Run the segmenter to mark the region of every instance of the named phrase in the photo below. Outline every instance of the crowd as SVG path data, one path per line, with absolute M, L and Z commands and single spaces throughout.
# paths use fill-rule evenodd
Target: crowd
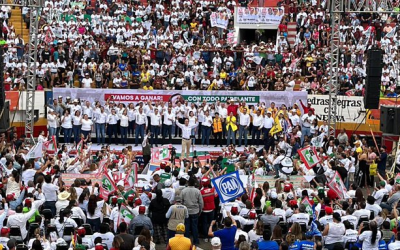
M 270 39 L 269 30 L 255 30 L 254 39 L 244 37 L 240 42 L 228 37 L 237 37 L 233 24 L 234 6 L 247 6 L 248 0 L 215 2 L 203 1 L 187 2 L 177 1 L 149 2 L 145 4 L 141 2 L 61 1 L 47 0 L 40 14 L 39 50 L 37 67 L 38 89 L 57 87 L 107 88 L 143 89 L 147 90 L 160 89 L 250 90 L 305 91 L 312 94 L 325 94 L 329 92 L 330 66 L 330 15 L 327 9 L 327 1 L 279 1 L 278 6 L 286 9 L 278 29 L 278 34 Z M 351 13 L 341 15 L 340 44 L 339 82 L 338 91 L 340 95 L 363 95 L 366 72 L 366 50 L 375 44 L 384 51 L 381 95 L 396 96 L 396 87 L 399 82 L 399 35 L 397 26 L 398 14 Z M 11 14 L 11 8 L 3 6 L 3 38 L 7 41 L 5 61 L 6 67 L 6 89 L 23 89 L 26 83 L 27 61 L 27 46 L 21 37 L 15 34 L 15 27 L 6 20 Z M 210 16 L 213 12 L 225 14 L 230 20 L 226 29 L 211 27 Z M 288 41 L 288 25 L 292 22 L 296 24 L 296 35 L 294 44 Z M 37 14 L 26 7 L 21 10 L 28 27 L 29 16 Z M 398 2 L 392 2 L 394 10 Z M 375 6 L 381 10 L 385 6 Z

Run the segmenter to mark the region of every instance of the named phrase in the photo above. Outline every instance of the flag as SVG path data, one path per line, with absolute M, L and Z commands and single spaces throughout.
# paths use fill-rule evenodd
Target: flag
M 51 140 L 49 140 L 43 143 L 43 150 L 50 151 L 54 151 L 56 154 L 57 149 L 57 145 L 55 136 L 53 135 L 51 138 Z
M 307 169 L 311 169 L 319 162 L 319 158 L 315 149 L 315 147 L 305 147 L 307 148 L 300 149 L 297 151 L 300 157 L 300 158 L 307 168 Z
M 102 159 L 104 160 L 101 160 L 99 164 L 98 173 L 96 174 L 101 175 L 102 175 L 103 171 L 104 173 L 105 166 L 107 162 L 107 159 Z
M 340 176 L 336 170 L 335 173 L 331 181 L 327 184 L 329 188 L 335 192 L 340 199 L 347 198 L 347 191 L 343 182 Z
M 385 37 L 391 39 L 389 38 L 393 38 L 396 32 L 397 28 L 398 27 L 393 27 L 391 31 L 386 34 Z
M 323 134 L 320 135 L 311 139 L 311 143 L 313 146 L 318 148 L 323 146 Z
M 131 220 L 133 219 L 133 215 L 131 211 L 123 204 L 122 204 L 120 208 L 120 211 L 118 219 L 118 225 L 123 222 L 124 222 L 128 225 L 129 225 Z
M 78 143 L 76 147 L 77 151 L 77 155 L 78 154 L 82 153 L 83 147 L 83 140 L 81 139 L 79 143 Z
M 365 31 L 364 35 L 366 36 L 366 40 L 365 40 L 363 45 L 366 46 L 368 43 L 372 34 L 372 29 L 371 27 L 373 26 L 369 26 L 369 28 Z
M 306 209 L 306 210 L 311 217 L 313 214 L 312 203 L 314 202 L 310 201 L 307 197 L 303 199 L 300 203 L 304 205 L 305 205 Z
M 395 182 L 396 184 L 400 184 L 400 174 L 399 172 L 395 178 Z
M 253 204 L 254 202 L 254 200 L 256 193 L 255 191 L 258 186 L 257 182 L 254 175 L 254 171 L 252 177 L 254 182 L 253 183 L 252 191 L 251 192 L 250 199 L 252 202 Z
M 31 148 L 27 154 L 27 159 L 39 158 L 43 156 L 43 142 L 39 141 L 36 145 Z
M 245 193 L 245 188 L 244 190 L 243 184 L 239 176 L 239 173 L 240 172 L 236 171 L 231 173 L 220 176 L 211 180 L 214 187 L 220 199 L 221 203 L 225 203 L 233 199 L 235 199 Z
M 279 115 L 276 115 L 274 122 L 274 126 L 271 128 L 270 133 L 272 136 L 276 134 L 277 133 L 281 132 L 283 129 L 281 123 L 279 119 Z
M 110 193 L 116 192 L 117 188 L 114 181 L 113 180 L 108 174 L 106 170 L 104 172 L 103 170 L 102 182 L 100 188 L 100 193 L 104 200 L 107 200 Z

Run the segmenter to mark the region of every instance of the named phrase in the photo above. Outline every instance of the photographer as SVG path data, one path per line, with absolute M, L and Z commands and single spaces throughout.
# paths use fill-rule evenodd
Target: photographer
M 378 250 L 379 242 L 382 236 L 380 231 L 378 231 L 377 221 L 371 221 L 368 223 L 362 223 L 359 228 L 359 238 L 358 236 L 359 241 L 362 241 L 362 249 L 377 250 Z

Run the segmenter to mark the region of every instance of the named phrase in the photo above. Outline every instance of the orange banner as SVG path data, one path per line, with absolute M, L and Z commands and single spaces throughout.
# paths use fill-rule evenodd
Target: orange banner
M 5 94 L 5 99 L 10 101 L 10 111 L 15 111 L 19 109 L 18 104 L 19 96 L 19 92 L 17 91 L 6 91 Z

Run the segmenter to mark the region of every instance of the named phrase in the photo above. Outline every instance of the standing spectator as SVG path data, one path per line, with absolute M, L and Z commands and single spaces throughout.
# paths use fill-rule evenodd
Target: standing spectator
M 189 238 L 191 234 L 193 237 L 193 241 L 194 245 L 199 245 L 198 230 L 198 222 L 199 214 L 202 210 L 204 205 L 201 193 L 195 186 L 195 180 L 193 177 L 188 180 L 188 187 L 182 190 L 182 204 L 188 208 L 189 218 L 185 220 L 185 225 L 186 229 L 185 236 Z
M 166 245 L 168 243 L 167 241 L 166 218 L 166 214 L 169 209 L 170 205 L 170 204 L 168 200 L 169 199 L 163 198 L 161 190 L 157 190 L 156 193 L 156 198 L 151 201 L 149 208 L 149 210 L 152 214 L 152 222 L 154 229 L 154 236 L 155 242 L 156 244 L 160 244 L 160 240 L 163 239 Z
M 168 235 L 167 233 L 168 240 L 175 236 L 176 231 L 175 230 L 179 223 L 180 224 L 185 223 L 185 220 L 189 218 L 188 210 L 187 207 L 181 204 L 181 197 L 180 192 L 179 194 L 175 196 L 175 204 L 169 207 L 169 208 L 166 214 L 166 218 L 168 218 Z
M 176 234 L 173 238 L 169 239 L 168 245 L 167 246 L 167 250 L 191 250 L 192 248 L 192 244 L 190 240 L 191 239 L 184 236 L 185 232 L 185 225 L 181 223 L 179 223 L 176 227 Z
M 214 219 L 211 224 L 209 229 L 208 236 L 213 237 L 218 237 L 221 241 L 221 249 L 228 250 L 235 250 L 234 246 L 236 231 L 237 231 L 236 222 L 231 216 L 229 212 L 229 217 L 224 218 L 224 229 L 219 230 L 215 232 L 212 232 L 212 226 L 214 226 L 216 221 Z

